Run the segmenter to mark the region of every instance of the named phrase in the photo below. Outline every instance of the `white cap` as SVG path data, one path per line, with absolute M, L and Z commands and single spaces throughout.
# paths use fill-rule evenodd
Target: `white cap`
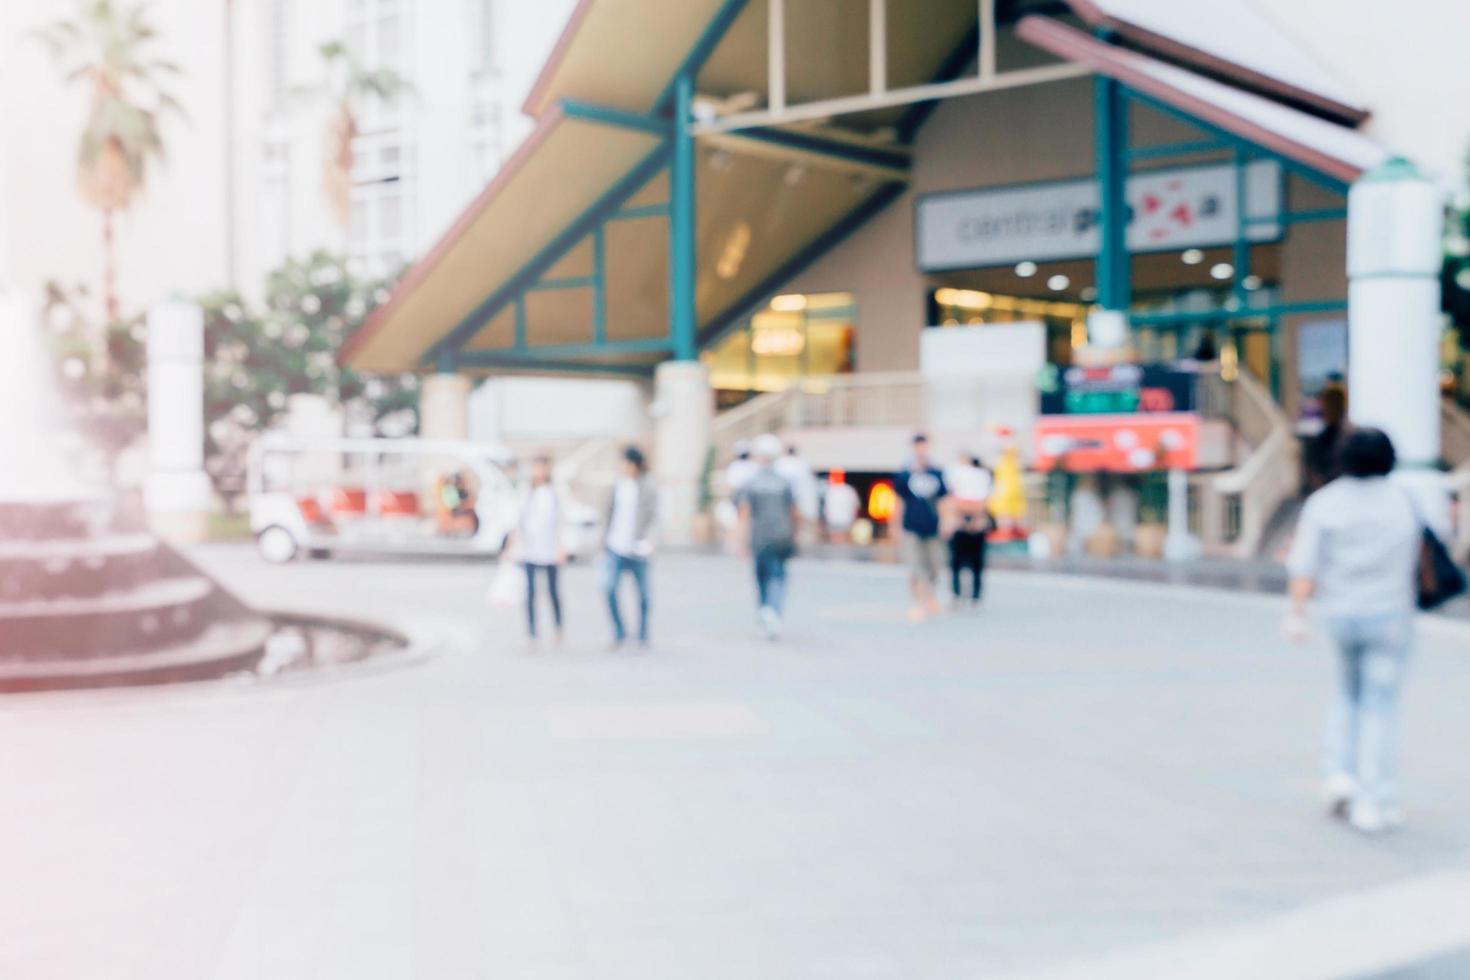
M 780 457 L 784 453 L 784 448 L 780 439 L 772 434 L 766 434 L 758 437 L 751 443 L 751 453 L 753 457 L 761 459 L 774 460 Z

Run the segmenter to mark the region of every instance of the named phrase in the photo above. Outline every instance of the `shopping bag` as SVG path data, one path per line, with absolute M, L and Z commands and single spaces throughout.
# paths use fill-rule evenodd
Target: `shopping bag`
M 497 567 L 488 589 L 487 600 L 491 606 L 499 608 L 509 608 L 524 604 L 527 585 L 524 568 L 517 563 L 502 561 Z

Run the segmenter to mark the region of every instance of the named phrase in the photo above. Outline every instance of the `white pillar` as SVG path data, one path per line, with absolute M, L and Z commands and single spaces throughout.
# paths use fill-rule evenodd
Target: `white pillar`
M 1183 561 L 1195 559 L 1201 552 L 1201 543 L 1188 530 L 1188 475 L 1183 469 L 1170 469 L 1167 478 L 1167 532 L 1164 544 L 1164 557 L 1171 561 Z
M 655 400 L 651 408 L 655 429 L 654 472 L 659 492 L 659 517 L 661 538 L 668 544 L 687 544 L 691 542 L 693 520 L 698 508 L 700 483 L 710 445 L 713 414 L 713 395 L 706 368 L 697 361 L 667 361 L 658 366 L 655 378 Z
M 1381 428 L 1393 440 L 1399 461 L 1398 479 L 1415 487 L 1431 520 L 1447 521 L 1447 502 L 1440 474 L 1434 469 L 1441 455 L 1440 428 L 1440 282 L 1445 199 L 1442 189 L 1422 176 L 1411 162 L 1397 157 L 1367 172 L 1350 190 L 1347 247 L 1349 286 L 1349 414 L 1353 424 Z
M 213 507 L 213 488 L 204 470 L 203 313 L 198 305 L 180 300 L 170 300 L 153 307 L 148 313 L 147 338 L 149 475 L 145 489 L 145 500 L 152 526 L 161 537 L 180 543 L 198 542 L 206 535 L 208 515 Z
M 452 373 L 436 373 L 423 379 L 420 387 L 419 410 L 419 434 L 423 439 L 444 440 L 466 440 L 469 436 L 469 406 L 472 383 L 468 376 Z

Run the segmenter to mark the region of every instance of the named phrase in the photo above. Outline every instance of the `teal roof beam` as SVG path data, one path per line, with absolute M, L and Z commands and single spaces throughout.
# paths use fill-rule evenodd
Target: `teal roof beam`
M 559 102 L 563 115 L 569 118 L 667 137 L 672 131 L 670 120 L 578 100 L 564 99 Z

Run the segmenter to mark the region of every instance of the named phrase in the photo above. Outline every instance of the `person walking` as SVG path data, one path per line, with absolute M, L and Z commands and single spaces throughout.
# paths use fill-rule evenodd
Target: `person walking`
M 566 557 L 562 542 L 562 509 L 558 493 L 552 483 L 552 467 L 549 457 L 541 456 L 533 460 L 531 466 L 530 488 L 522 504 L 520 517 L 515 534 L 520 560 L 525 570 L 528 634 L 533 645 L 537 639 L 537 579 L 544 576 L 554 622 L 554 642 L 559 646 L 563 639 L 563 622 L 558 580 L 560 567 L 564 564 Z
M 729 552 L 734 553 L 739 550 L 739 514 L 735 498 L 740 489 L 757 468 L 751 457 L 750 441 L 738 439 L 732 447 L 732 457 L 724 472 L 725 494 L 715 507 L 716 522 L 720 530 L 722 540 Z
M 819 490 L 816 477 L 810 465 L 799 454 L 796 445 L 790 445 L 774 462 L 774 470 L 788 482 L 794 495 L 803 523 L 809 522 L 816 523 L 819 517 Z
M 1379 833 L 1402 821 L 1396 776 L 1400 692 L 1409 658 L 1416 601 L 1416 571 L 1425 527 L 1411 493 L 1388 479 L 1396 460 L 1390 437 L 1378 429 L 1362 428 L 1344 435 L 1339 462 L 1341 475 L 1307 498 L 1288 558 L 1290 605 L 1283 632 L 1295 642 L 1308 638 L 1307 607 L 1313 601 L 1339 652 L 1339 683 L 1328 726 L 1325 790 L 1331 812 L 1364 833 Z
M 971 608 L 978 607 L 982 593 L 988 534 L 994 527 L 987 503 L 993 484 L 993 476 L 978 457 L 965 453 L 945 475 L 955 527 L 950 539 L 950 565 L 954 606 L 958 608 L 965 602 L 963 588 L 963 572 L 970 573 L 970 592 L 968 604 Z
M 732 498 L 755 471 L 758 467 L 751 457 L 751 443 L 745 440 L 738 440 L 732 448 L 732 458 L 726 468 L 725 475 L 726 489 Z
M 612 651 L 620 649 L 627 641 L 627 633 L 621 613 L 618 596 L 619 583 L 625 574 L 631 574 L 636 586 L 639 608 L 638 643 L 643 649 L 649 645 L 649 616 L 650 598 L 649 565 L 653 550 L 653 537 L 656 514 L 656 493 L 647 474 L 646 458 L 637 447 L 629 446 L 623 454 L 622 472 L 615 484 L 609 506 L 605 535 L 604 587 L 613 629 Z
M 861 508 L 861 501 L 855 488 L 846 481 L 846 474 L 840 470 L 832 470 L 828 476 L 828 485 L 822 500 L 822 517 L 832 544 L 846 544 L 850 542 L 852 529 Z
M 794 488 L 774 467 L 783 452 L 779 438 L 765 434 L 754 441 L 751 453 L 758 467 L 736 494 L 736 503 L 740 510 L 741 543 L 753 560 L 758 598 L 758 618 L 761 629 L 767 639 L 777 639 L 781 631 L 787 580 L 786 563 L 793 556 L 801 515 Z
M 908 614 L 911 621 L 921 622 L 927 617 L 941 611 L 934 592 L 940 569 L 945 564 L 942 554 L 940 507 L 948 492 L 942 471 L 930 462 L 928 436 L 919 432 L 912 439 L 912 457 L 907 466 L 896 478 L 895 489 L 901 511 L 902 545 L 909 573 L 912 604 Z

